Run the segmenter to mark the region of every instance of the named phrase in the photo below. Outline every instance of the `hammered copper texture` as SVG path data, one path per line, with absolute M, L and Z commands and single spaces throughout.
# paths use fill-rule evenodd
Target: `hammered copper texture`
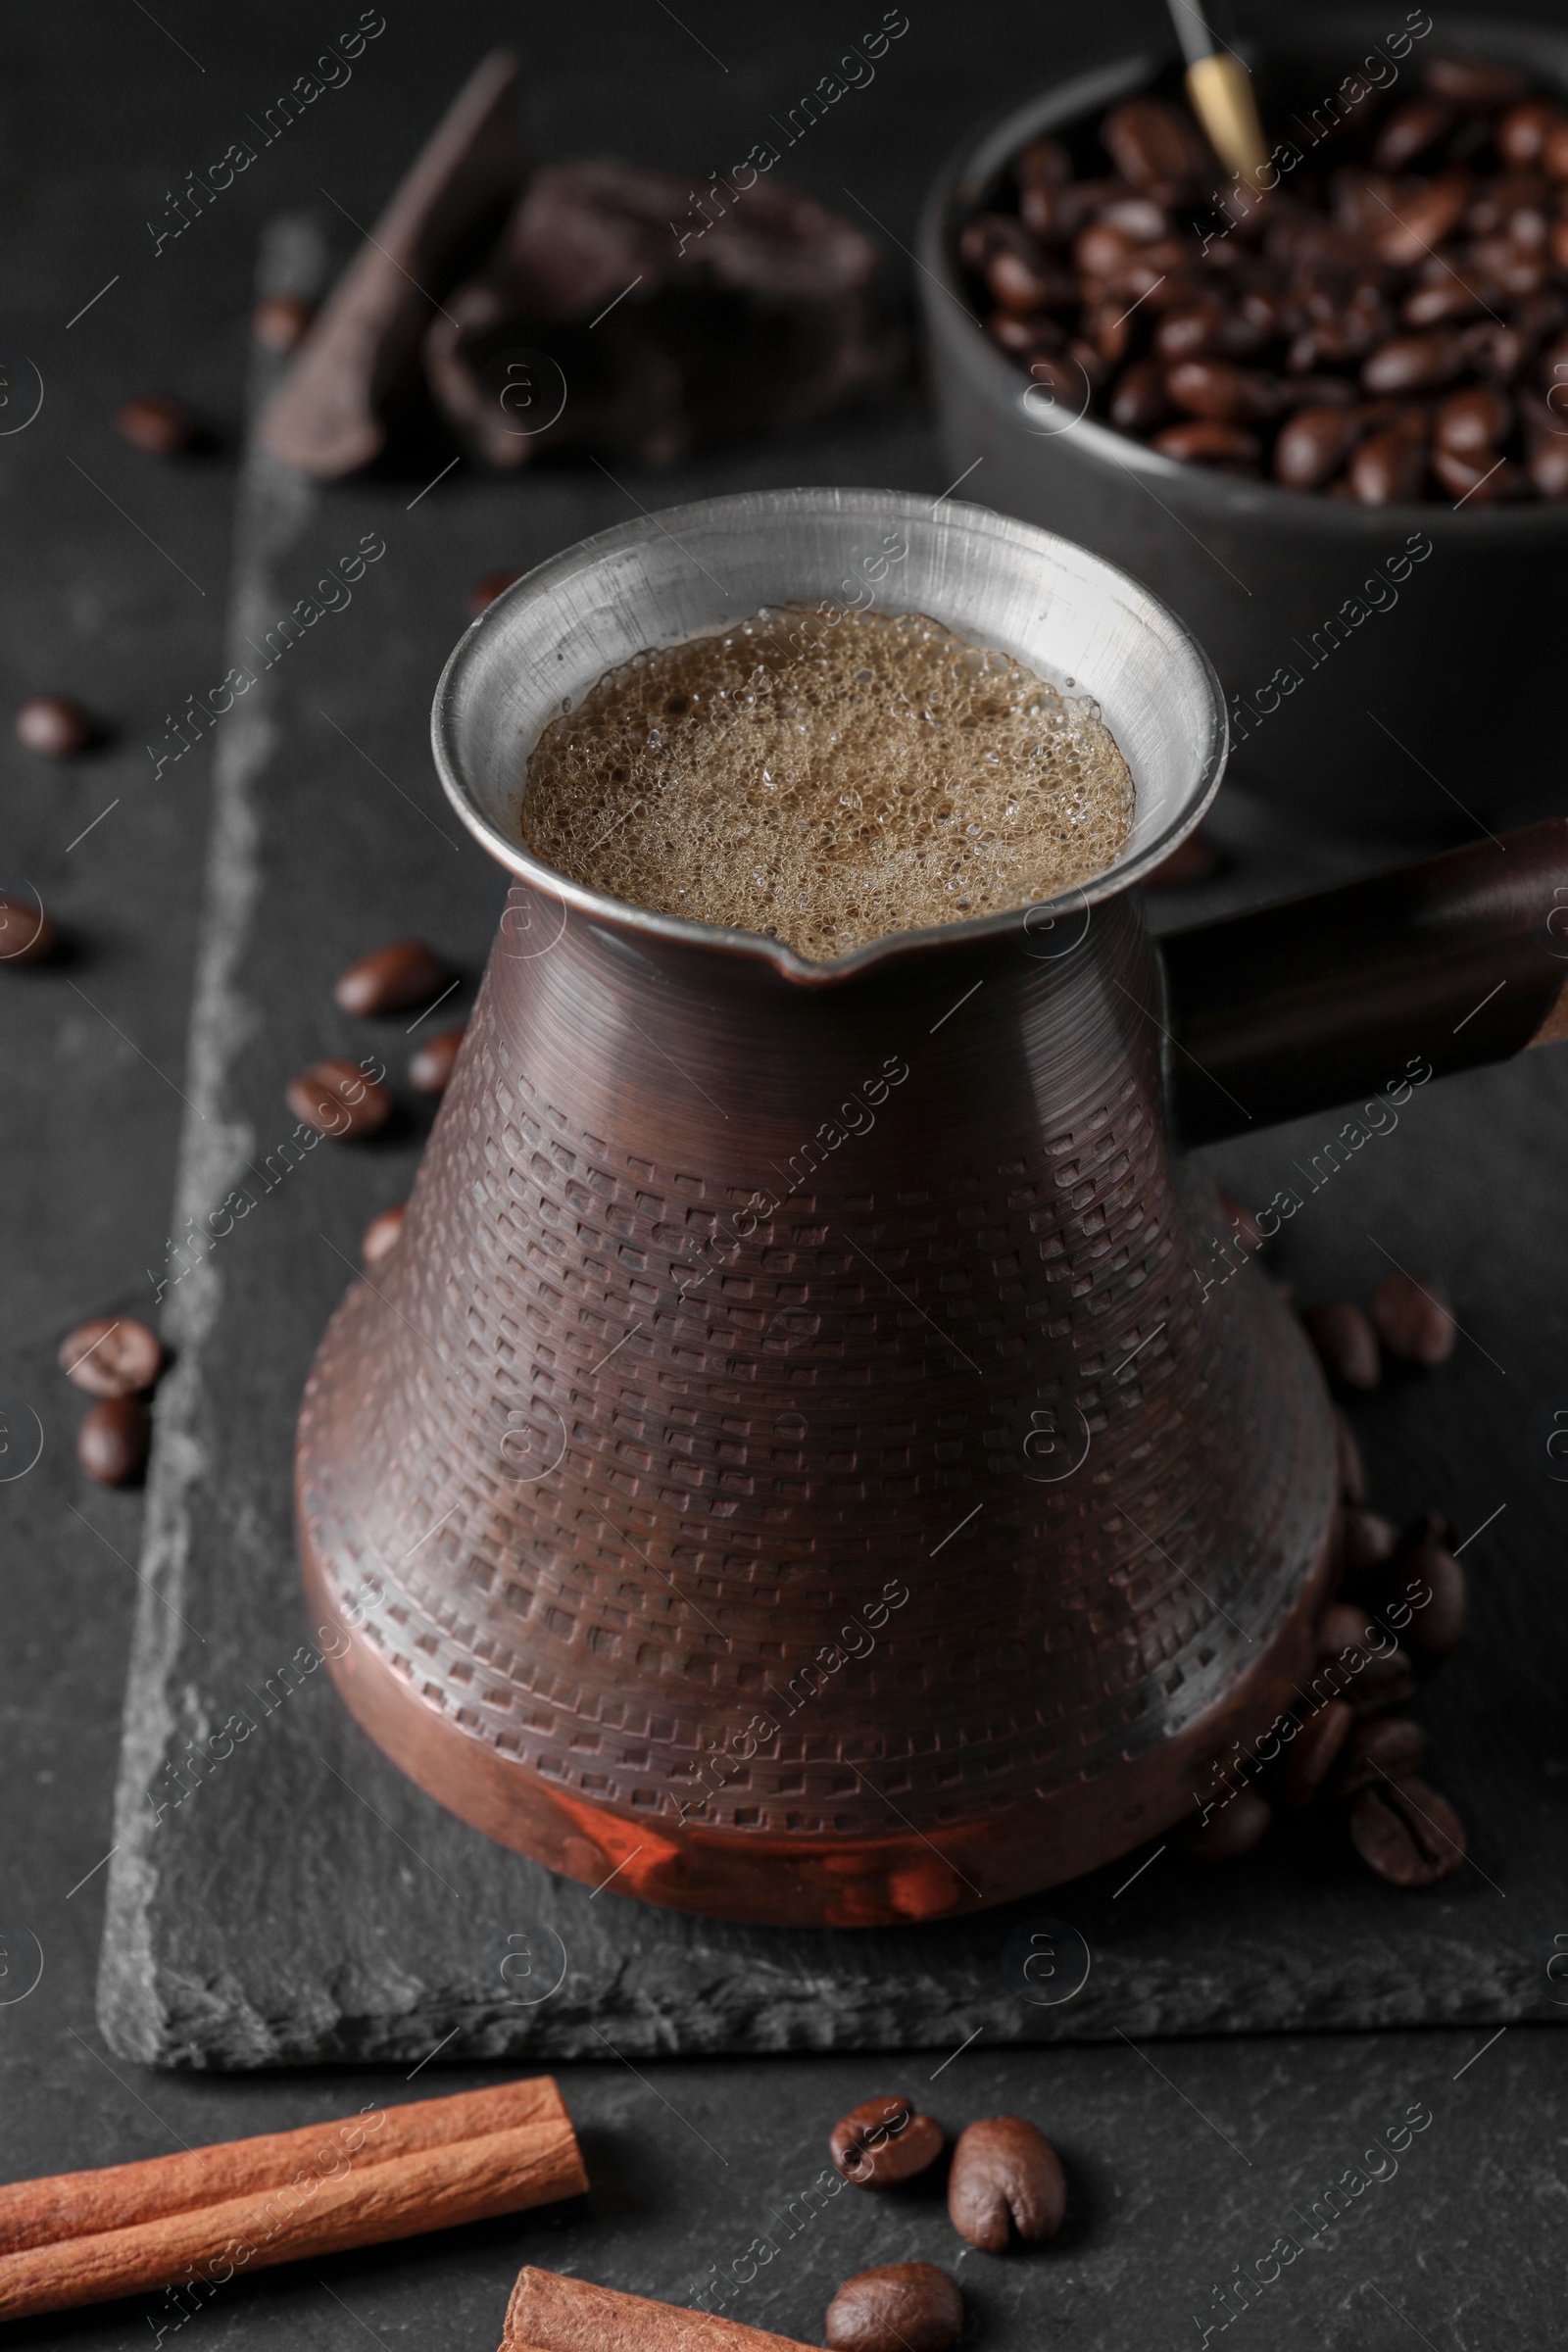
M 723 1912 L 721 1848 L 765 1841 L 801 1897 L 790 1855 L 853 1880 L 858 1846 L 878 1846 L 877 1881 L 914 1873 L 888 1916 L 969 1907 L 1107 1858 L 1189 1805 L 1192 1757 L 1225 1699 L 1296 1618 L 1332 1519 L 1332 1446 L 1322 1390 L 1287 1313 L 1252 1268 L 1206 1296 L 1194 1266 L 1220 1221 L 1197 1174 L 1173 1175 L 1164 1135 L 1157 962 L 1132 900 L 1098 908 L 1079 947 L 1048 962 L 1024 939 L 946 946 L 824 990 L 714 949 L 635 950 L 574 914 L 547 953 L 514 953 L 506 922 L 394 1255 L 339 1310 L 312 1378 L 299 1437 L 302 1525 L 328 1601 L 365 1622 L 345 1689 L 395 1755 L 385 1698 L 358 1703 L 379 1661 L 409 1700 L 469 1742 L 485 1799 L 400 1759 L 481 1826 L 584 1878 L 624 1863 L 628 1888 Z M 1117 1772 L 1173 1763 L 1153 1806 L 1117 1807 Z M 1063 1795 L 1075 1826 L 1056 1850 L 1015 1826 Z M 718 1885 L 690 1866 L 710 1839 Z

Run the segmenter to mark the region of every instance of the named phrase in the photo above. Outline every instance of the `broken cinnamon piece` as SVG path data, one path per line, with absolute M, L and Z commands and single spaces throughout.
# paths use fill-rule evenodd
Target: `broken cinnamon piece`
M 521 183 L 525 168 L 517 105 L 518 60 L 498 50 L 484 60 L 455 100 L 315 321 L 262 417 L 261 438 L 273 455 L 300 471 L 321 478 L 340 478 L 373 462 L 387 442 L 390 413 L 420 391 L 416 361 L 422 331 L 454 284 L 479 263 Z
M 556 2274 L 530 2266 L 520 2272 L 509 2303 L 501 2352 L 804 2352 L 797 2341 L 712 2315 L 599 2286 L 583 2278 Z

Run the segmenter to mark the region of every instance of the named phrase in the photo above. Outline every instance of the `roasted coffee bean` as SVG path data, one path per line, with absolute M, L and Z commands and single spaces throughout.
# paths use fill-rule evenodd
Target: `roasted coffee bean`
M 995 301 L 1014 312 L 1033 312 L 1071 295 L 1071 282 L 1057 267 L 1049 263 L 1041 248 L 1019 221 L 1001 221 L 982 271 Z
M 1292 1741 L 1284 1749 L 1276 1778 L 1280 1800 L 1293 1809 L 1303 1810 L 1308 1807 L 1331 1777 L 1355 1722 L 1351 1708 L 1344 1700 L 1332 1699 L 1301 1721 Z
M 1523 72 L 1496 61 L 1465 55 L 1446 55 L 1428 60 L 1424 78 L 1429 92 L 1458 108 L 1489 112 L 1508 107 L 1524 96 L 1529 84 Z
M 75 1386 L 96 1397 L 117 1397 L 149 1390 L 156 1384 L 163 1361 L 162 1342 L 146 1324 L 129 1316 L 95 1318 L 74 1328 L 62 1343 L 58 1355 L 59 1367 Z
M 1028 143 L 1016 156 L 1014 170 L 1021 185 L 1062 185 L 1072 180 L 1074 172 L 1070 152 L 1061 141 L 1052 136 L 1040 136 Z
M 831 2352 L 948 2352 L 963 2330 L 963 2307 L 959 2287 L 948 2273 L 929 2263 L 908 2262 L 861 2272 L 844 2281 L 827 2310 L 824 2332 Z
M 1073 252 L 1074 265 L 1084 278 L 1108 280 L 1117 276 L 1136 257 L 1138 250 L 1136 241 L 1122 230 L 1097 219 L 1083 230 L 1076 241 Z
M 1497 144 L 1504 161 L 1516 169 L 1541 163 L 1548 133 L 1565 119 L 1559 106 L 1549 99 L 1539 97 L 1525 100 L 1509 109 L 1497 127 Z
M 1365 1471 L 1358 1444 L 1353 1433 L 1344 1415 L 1336 1411 L 1334 1417 L 1341 1496 L 1348 1502 L 1360 1503 L 1365 1500 L 1367 1486 Z
M 1350 1838 L 1363 1862 L 1389 1884 L 1407 1887 L 1431 1886 L 1454 1874 L 1466 1856 L 1464 1831 L 1451 1807 L 1423 1782 L 1409 1778 L 1382 1781 L 1359 1791 L 1349 1803 Z
M 1512 406 L 1504 394 L 1493 385 L 1473 385 L 1446 397 L 1437 411 L 1433 428 L 1435 444 L 1461 456 L 1478 457 L 1484 452 L 1492 453 L 1513 428 Z
M 1426 1759 L 1427 1740 L 1419 1725 L 1411 1719 L 1394 1714 L 1356 1723 L 1347 1740 L 1334 1778 L 1335 1793 L 1348 1797 L 1386 1779 L 1398 1781 L 1418 1772 Z
M 76 1445 L 77 1462 L 86 1475 L 101 1485 L 118 1486 L 133 1482 L 143 1470 L 150 1443 L 151 1425 L 147 1407 L 140 1395 L 128 1394 L 106 1397 L 91 1407 L 78 1430 Z
M 1245 1788 L 1215 1806 L 1205 1821 L 1190 1822 L 1173 1834 L 1173 1840 L 1190 1859 L 1215 1865 L 1244 1857 L 1257 1846 L 1273 1822 L 1273 1808 L 1255 1788 Z
M 1172 402 L 1192 415 L 1231 422 L 1263 420 L 1277 414 L 1282 400 L 1275 379 L 1259 370 L 1246 370 L 1220 359 L 1199 359 L 1176 364 L 1167 370 L 1166 381 Z
M 1119 307 L 1119 297 L 1092 307 L 1085 315 L 1085 330 L 1102 360 L 1112 368 L 1119 367 L 1130 345 L 1133 330 L 1126 311 Z
M 1372 1296 L 1371 1316 L 1384 1346 L 1396 1356 L 1428 1369 L 1441 1365 L 1452 1353 L 1456 1341 L 1456 1326 L 1435 1277 L 1394 1270 L 1380 1280 Z
M 372 1272 L 389 1254 L 400 1237 L 406 1214 L 406 1203 L 399 1203 L 382 1210 L 367 1227 L 361 1241 L 361 1262 L 367 1273 Z
M 1219 854 L 1200 827 L 1192 834 L 1145 877 L 1144 887 L 1153 889 L 1187 888 L 1208 880 L 1218 871 L 1221 862 Z
M 1219 352 L 1229 315 L 1224 304 L 1214 298 L 1171 307 L 1160 318 L 1154 334 L 1154 349 L 1160 358 L 1172 362 L 1204 357 Z
M 1005 2253 L 1014 2236 L 1027 2243 L 1047 2242 L 1058 2232 L 1065 2211 L 1066 2183 L 1056 2151 L 1032 2123 L 1014 2116 L 1000 2116 L 970 2123 L 956 2142 L 948 2187 L 949 2215 L 956 2230 L 972 2245 L 990 2253 Z
M 1431 453 L 1432 471 L 1458 504 L 1489 505 L 1520 496 L 1525 478 L 1522 469 L 1511 463 L 1489 455 L 1476 458 L 1462 457 L 1451 451 L 1439 449 Z
M 1059 411 L 1064 419 L 1082 414 L 1093 383 L 1082 359 L 1076 350 L 1058 358 L 1048 354 L 1037 354 L 1028 367 L 1033 389 L 1024 396 L 1030 408 L 1041 412 Z
M 1408 1625 L 1401 1629 L 1400 1638 L 1418 1657 L 1434 1662 L 1452 1654 L 1462 1638 L 1468 1603 L 1467 1578 L 1462 1564 L 1444 1544 L 1426 1539 L 1404 1554 L 1400 1562 L 1410 1613 Z
M 1463 350 L 1454 334 L 1436 331 L 1430 333 L 1391 338 L 1368 356 L 1361 368 L 1361 383 L 1369 393 L 1395 395 L 1434 389 L 1450 381 L 1463 363 Z
M 942 2128 L 931 2117 L 914 2113 L 910 2100 L 891 2094 L 865 2101 L 840 2120 L 830 2135 L 830 2151 L 835 2168 L 845 2180 L 858 2185 L 881 2188 L 897 2185 L 925 2172 L 941 2153 L 946 2141 Z
M 1066 335 L 1059 323 L 1044 313 L 1017 314 L 997 310 L 987 319 L 987 332 L 1000 347 L 1017 354 L 1032 355 L 1039 351 L 1059 352 L 1065 348 Z
M 1401 309 L 1401 319 L 1412 328 L 1427 328 L 1474 317 L 1487 307 L 1482 292 L 1473 284 L 1455 274 L 1450 274 L 1437 281 L 1419 286 L 1406 296 Z
M 0 894 L 0 963 L 28 963 L 42 960 L 50 955 L 58 941 L 56 926 L 40 906 Z
M 423 1043 L 410 1060 L 408 1081 L 416 1092 L 429 1096 L 442 1096 L 449 1084 L 465 1032 L 464 1027 L 458 1026 L 434 1034 Z
M 1432 96 L 1417 96 L 1401 102 L 1385 117 L 1373 145 L 1372 159 L 1379 172 L 1400 173 L 1452 129 L 1457 119 L 1453 107 Z
M 1301 1320 L 1329 1375 L 1347 1386 L 1364 1392 L 1375 1390 L 1381 1382 L 1381 1362 L 1376 1333 L 1367 1315 L 1351 1301 L 1333 1301 L 1306 1309 Z
M 475 622 L 482 612 L 487 612 L 500 595 L 522 577 L 522 571 L 489 571 L 467 591 L 467 618 Z
M 46 758 L 62 760 L 78 755 L 92 743 L 95 731 L 91 720 L 81 707 L 67 698 L 51 695 L 33 697 L 19 708 L 15 722 L 17 737 L 26 748 Z
M 1529 470 L 1539 494 L 1551 501 L 1568 498 L 1568 373 L 1557 380 L 1563 392 L 1556 408 L 1533 396 L 1519 402 L 1526 437 Z
M 1283 424 L 1274 448 L 1274 471 L 1277 479 L 1296 490 L 1316 490 L 1340 470 L 1359 438 L 1360 429 L 1351 414 L 1344 407 L 1314 406 L 1299 410 Z
M 1554 181 L 1568 180 L 1568 119 L 1553 123 L 1544 137 L 1541 161 L 1546 175 Z
M 252 313 L 252 330 L 255 337 L 266 349 L 282 354 L 292 352 L 304 338 L 315 317 L 314 306 L 302 297 L 275 293 L 261 299 Z
M 339 1058 L 321 1060 L 288 1083 L 286 1100 L 296 1118 L 325 1136 L 339 1140 L 364 1139 L 381 1130 L 392 1112 L 392 1097 L 382 1084 L 367 1077 L 356 1061 Z
M 1074 181 L 1063 184 L 1035 180 L 1022 185 L 1019 202 L 1020 216 L 1027 230 L 1044 244 L 1052 247 L 1068 244 L 1102 206 L 1115 193 L 1123 192 L 1121 184 Z
M 1399 1531 L 1394 1522 L 1378 1513 L 1360 1507 L 1348 1510 L 1343 1514 L 1342 1531 L 1343 1553 L 1348 1574 L 1356 1575 L 1380 1568 L 1393 1558 L 1399 1545 Z
M 1386 197 L 1379 192 L 1374 199 L 1382 219 L 1368 221 L 1369 241 L 1381 260 L 1396 268 L 1415 267 L 1448 236 L 1464 215 L 1472 186 L 1467 174 L 1451 173 L 1422 184 L 1406 182 Z
M 1365 506 L 1378 506 L 1419 499 L 1425 480 L 1428 459 L 1424 443 L 1397 424 L 1370 435 L 1356 450 L 1350 462 L 1349 480 L 1354 497 Z
M 167 457 L 184 453 L 194 448 L 200 437 L 200 428 L 194 414 L 181 401 L 165 395 L 147 395 L 125 401 L 117 412 L 116 425 L 122 438 L 146 454 Z
M 1111 395 L 1109 407 L 1110 419 L 1117 428 L 1128 433 L 1148 433 L 1164 421 L 1170 414 L 1170 400 L 1165 388 L 1163 368 L 1152 358 L 1132 363 L 1120 376 Z
M 1319 1656 L 1339 1656 L 1344 1650 L 1365 1648 L 1369 1642 L 1386 1648 L 1390 1638 L 1375 1626 L 1365 1607 L 1348 1601 L 1335 1601 L 1324 1612 L 1317 1627 L 1316 1645 Z
M 1197 419 L 1168 426 L 1154 437 L 1153 446 L 1160 454 L 1185 461 L 1254 467 L 1260 456 L 1260 446 L 1255 436 L 1234 424 L 1208 419 Z
M 1137 96 L 1113 108 L 1102 123 L 1101 138 L 1118 172 L 1134 187 L 1143 190 L 1157 186 L 1200 186 L 1215 173 L 1213 153 L 1200 135 L 1193 118 L 1185 109 L 1153 96 Z
M 341 974 L 334 988 L 335 1001 L 344 1011 L 365 1017 L 410 1009 L 438 992 L 453 976 L 429 947 L 417 940 L 406 940 L 385 945 L 361 958 Z

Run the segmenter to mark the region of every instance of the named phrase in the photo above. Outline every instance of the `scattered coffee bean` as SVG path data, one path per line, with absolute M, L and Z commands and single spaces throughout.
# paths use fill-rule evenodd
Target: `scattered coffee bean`
M 963 2327 L 962 2299 L 957 2284 L 945 2271 L 928 2263 L 910 2262 L 865 2271 L 847 2279 L 838 2290 L 826 2313 L 825 2337 L 831 2352 L 946 2352 L 957 2341 Z
M 1244 1857 L 1257 1846 L 1273 1822 L 1273 1808 L 1257 1790 L 1247 1788 L 1215 1808 L 1205 1821 L 1189 1823 L 1173 1834 L 1174 1840 L 1190 1858 L 1206 1863 L 1220 1863 Z
M 465 1032 L 461 1025 L 432 1035 L 418 1049 L 410 1060 L 409 1081 L 415 1091 L 427 1096 L 441 1096 L 449 1084 Z
M 1422 1781 L 1408 1777 L 1379 1782 L 1360 1790 L 1350 1801 L 1349 1826 L 1352 1842 L 1364 1863 L 1391 1885 L 1408 1887 L 1430 1886 L 1454 1874 L 1466 1856 L 1464 1829 L 1450 1806 Z
M 1066 2185 L 1061 2164 L 1053 2146 L 1032 2123 L 1016 2117 L 1003 2116 L 970 2123 L 956 2142 L 948 2187 L 949 2214 L 955 2228 L 973 2246 L 992 2253 L 1005 2252 L 1015 2235 L 1025 2242 L 1045 2242 L 1058 2233 L 1065 2211 Z
M 19 708 L 15 722 L 17 737 L 26 748 L 46 758 L 62 760 L 76 756 L 92 744 L 96 732 L 93 723 L 81 707 L 67 698 L 47 695 L 32 698 Z
M 1376 1332 L 1366 1314 L 1351 1301 L 1331 1301 L 1305 1310 L 1302 1321 L 1328 1374 L 1346 1386 L 1365 1393 L 1377 1389 L 1381 1380 L 1381 1362 Z
M 1424 1274 L 1416 1276 L 1394 1270 L 1379 1282 L 1371 1300 L 1372 1321 L 1383 1344 L 1392 1354 L 1426 1369 L 1437 1368 L 1452 1353 L 1456 1341 L 1456 1326 L 1436 1279 Z
M 116 425 L 122 438 L 146 454 L 165 457 L 186 453 L 195 447 L 200 437 L 200 426 L 192 411 L 177 399 L 163 395 L 146 395 L 128 400 L 117 411 Z
M 97 1483 L 112 1486 L 125 1485 L 138 1477 L 144 1466 L 150 1442 L 151 1424 L 146 1404 L 139 1395 L 122 1395 L 106 1397 L 92 1406 L 80 1426 L 75 1446 L 80 1468 Z
M 288 1084 L 285 1097 L 295 1117 L 324 1135 L 341 1141 L 371 1136 L 384 1126 L 392 1110 L 392 1097 L 383 1085 L 367 1077 L 356 1061 L 335 1058 L 318 1061 Z
M 315 317 L 314 305 L 299 296 L 277 294 L 261 298 L 252 313 L 252 332 L 265 349 L 283 354 L 291 353 L 304 338 Z
M 1392 1520 L 1372 1511 L 1359 1507 L 1346 1510 L 1343 1516 L 1342 1534 L 1344 1558 L 1347 1575 L 1352 1577 L 1381 1567 L 1393 1558 L 1399 1545 L 1399 1530 Z
M 472 585 L 468 592 L 467 608 L 470 620 L 475 619 L 508 588 L 522 575 L 516 569 L 500 569 L 485 574 Z
M 400 1237 L 406 1213 L 406 1203 L 399 1203 L 382 1210 L 367 1227 L 361 1241 L 361 1260 L 366 1273 L 371 1272 L 387 1257 Z
M 335 1001 L 344 1011 L 363 1017 L 410 1009 L 435 995 L 453 975 L 423 942 L 409 940 L 389 944 L 364 956 L 341 974 L 334 988 Z
M 163 1346 L 157 1335 L 144 1323 L 128 1316 L 96 1318 L 79 1325 L 63 1341 L 57 1357 L 62 1370 L 76 1387 L 97 1397 L 116 1397 L 147 1391 L 156 1384 L 163 1362 Z
M 1344 1415 L 1336 1411 L 1334 1417 L 1341 1494 L 1343 1500 L 1353 1503 L 1364 1502 L 1367 1492 L 1366 1476 L 1358 1443 Z
M 1277 1788 L 1282 1802 L 1296 1811 L 1307 1809 L 1330 1778 L 1354 1724 L 1353 1710 L 1344 1700 L 1334 1699 L 1317 1708 L 1300 1722 L 1294 1738 L 1284 1749 L 1277 1775 Z
M 1448 1656 L 1457 1648 L 1463 1633 L 1468 1603 L 1468 1585 L 1463 1565 L 1444 1544 L 1426 1539 L 1402 1555 L 1399 1564 L 1411 1612 L 1408 1625 L 1401 1629 L 1400 1638 L 1417 1656 L 1433 1662 Z
M 54 923 L 41 906 L 0 894 L 0 963 L 30 963 L 46 958 L 57 944 L 58 935 Z
M 914 2113 L 911 2102 L 899 2096 L 881 2096 L 862 2103 L 839 2121 L 830 2136 L 830 2151 L 835 2168 L 845 2180 L 861 2186 L 885 2188 L 917 2177 L 935 2161 L 945 2145 L 945 2132 L 931 2117 Z
M 1355 1723 L 1344 1746 L 1334 1781 L 1336 1793 L 1347 1797 L 1389 1779 L 1398 1781 L 1419 1772 L 1426 1758 L 1427 1740 L 1421 1727 L 1407 1716 L 1386 1715 Z

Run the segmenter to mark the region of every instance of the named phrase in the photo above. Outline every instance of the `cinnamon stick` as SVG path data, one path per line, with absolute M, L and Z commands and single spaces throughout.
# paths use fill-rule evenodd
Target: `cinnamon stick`
M 796 2341 L 715 2316 L 603 2287 L 581 2278 L 560 2275 L 529 2266 L 521 2270 L 509 2303 L 501 2352 L 806 2352 Z
M 553 2080 L 543 2078 L 351 2117 L 342 2122 L 224 2143 L 175 2156 L 15 2184 L 0 2193 L 0 2319 L 22 2317 L 193 2280 L 219 2286 L 245 2271 L 464 2224 L 580 2193 L 588 2186 L 571 2123 Z

